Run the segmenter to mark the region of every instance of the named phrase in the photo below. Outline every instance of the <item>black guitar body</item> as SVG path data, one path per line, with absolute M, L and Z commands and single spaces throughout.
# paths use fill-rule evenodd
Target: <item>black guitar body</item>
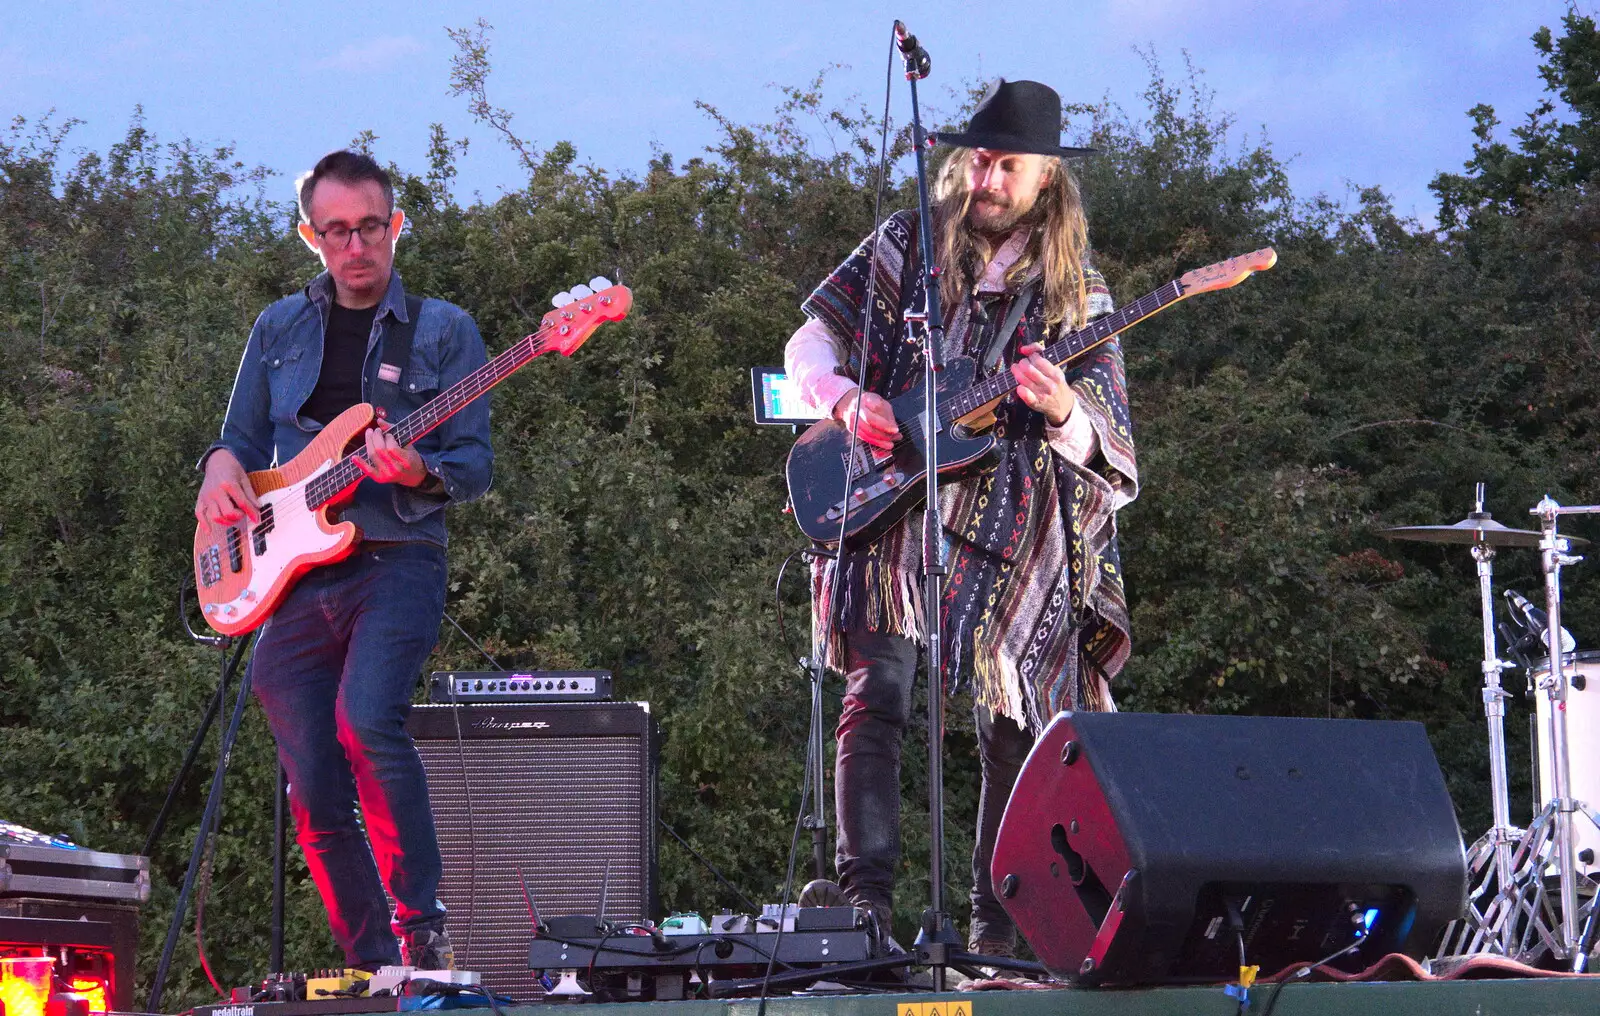
M 795 444 L 788 457 L 787 478 L 795 520 L 805 535 L 818 543 L 832 544 L 840 539 L 843 518 L 843 540 L 848 546 L 877 538 L 923 499 L 926 470 L 931 459 L 940 474 L 956 474 L 980 467 L 995 448 L 995 437 L 951 424 L 944 426 L 932 457 L 922 433 L 923 386 L 890 401 L 903 438 L 889 454 L 859 444 L 852 462 L 850 433 L 841 425 L 831 421 L 813 425 Z M 1196 293 L 1229 288 L 1276 263 L 1277 253 L 1270 247 L 1192 271 L 1125 306 L 1058 338 L 1041 352 L 1059 366 L 1074 361 L 1140 321 Z M 986 429 L 993 417 L 984 412 L 1016 389 L 1015 379 L 1007 372 L 996 372 L 976 384 L 976 363 L 964 357 L 951 360 L 938 377 L 940 415 L 946 419 L 970 419 Z
M 958 474 L 983 466 L 996 446 L 993 435 L 967 433 L 958 425 L 946 426 L 938 438 L 936 455 L 932 456 L 921 430 L 925 386 L 919 385 L 890 402 L 903 439 L 887 454 L 858 441 L 853 462 L 850 456 L 852 436 L 839 422 L 826 421 L 813 425 L 796 441 L 787 460 L 787 481 L 796 522 L 806 536 L 819 543 L 833 544 L 839 540 L 841 515 L 847 515 L 843 534 L 847 545 L 869 542 L 884 532 L 924 499 L 927 466 L 931 457 L 941 475 Z M 976 364 L 966 357 L 949 360 L 938 379 L 942 405 L 946 396 L 968 390 L 975 382 Z

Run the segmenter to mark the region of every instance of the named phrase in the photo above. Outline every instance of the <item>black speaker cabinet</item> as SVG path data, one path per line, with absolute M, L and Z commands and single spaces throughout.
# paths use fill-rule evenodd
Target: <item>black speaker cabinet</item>
M 1317 961 L 1362 938 L 1359 948 L 1336 965 L 1353 971 L 1392 951 L 1420 955 L 1465 907 L 1465 853 L 1453 807 L 1422 725 L 1406 722 L 1115 713 L 1064 713 L 1051 723 L 1021 770 L 1000 828 L 991 871 L 1003 904 L 1042 963 L 1058 975 L 1089 985 L 1220 981 L 1238 977 L 1240 933 L 1248 962 L 1271 974 L 1293 963 Z
M 481 972 L 486 985 L 522 1001 L 543 993 L 527 969 L 531 926 L 522 877 L 541 917 L 597 913 L 604 895 L 605 916 L 618 921 L 651 918 L 656 904 L 656 767 L 654 723 L 646 703 L 608 702 L 413 706 L 408 725 L 423 761 L 444 864 L 441 892 L 459 968 Z

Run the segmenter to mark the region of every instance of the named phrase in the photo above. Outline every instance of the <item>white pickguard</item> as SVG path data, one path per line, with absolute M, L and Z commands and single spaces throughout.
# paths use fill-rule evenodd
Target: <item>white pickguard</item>
M 340 542 L 340 533 L 327 533 L 318 523 L 318 514 L 307 507 L 305 488 L 314 479 L 331 468 L 335 460 L 328 460 L 303 481 L 262 494 L 257 500 L 264 511 L 270 505 L 272 509 L 272 529 L 265 537 L 265 553 L 257 555 L 253 535 L 247 534 L 243 550 L 251 560 L 250 583 L 232 600 L 216 604 L 216 615 L 224 621 L 232 621 L 257 608 L 285 572 L 299 560 L 327 552 Z

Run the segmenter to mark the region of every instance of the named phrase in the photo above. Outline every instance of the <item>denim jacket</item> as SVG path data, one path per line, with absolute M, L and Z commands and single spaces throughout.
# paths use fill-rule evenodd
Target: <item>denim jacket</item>
M 263 470 L 285 463 L 304 450 L 323 425 L 298 413 L 318 382 L 322 363 L 324 335 L 335 292 L 330 274 L 323 272 L 302 291 L 273 303 L 260 314 L 248 338 L 219 439 L 208 451 L 227 447 L 247 471 Z M 490 487 L 494 459 L 489 437 L 488 395 L 480 397 L 418 441 L 415 445 L 428 471 L 443 483 L 432 492 L 363 479 L 340 519 L 358 524 L 365 539 L 421 541 L 446 546 L 445 505 L 477 499 Z M 470 314 L 446 301 L 425 299 L 413 337 L 409 366 L 399 384 L 398 405 L 388 407 L 390 421 L 396 423 L 487 362 L 484 343 Z M 362 399 L 373 402 L 385 335 L 396 320 L 407 320 L 406 296 L 398 273 L 392 273 L 386 294 L 377 306 L 362 372 Z

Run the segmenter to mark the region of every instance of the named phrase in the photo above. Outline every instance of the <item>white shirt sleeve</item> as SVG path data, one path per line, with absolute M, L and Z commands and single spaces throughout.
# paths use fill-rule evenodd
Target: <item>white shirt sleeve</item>
M 815 319 L 808 319 L 791 337 L 785 348 L 785 372 L 795 382 L 804 403 L 828 416 L 841 398 L 856 387 L 853 381 L 836 373 L 835 368 L 845 363 L 847 356 L 845 345 L 827 326 Z
M 1046 426 L 1046 437 L 1053 451 L 1075 464 L 1086 465 L 1098 450 L 1098 437 L 1087 413 L 1079 402 L 1075 401 L 1072 411 L 1060 427 Z

